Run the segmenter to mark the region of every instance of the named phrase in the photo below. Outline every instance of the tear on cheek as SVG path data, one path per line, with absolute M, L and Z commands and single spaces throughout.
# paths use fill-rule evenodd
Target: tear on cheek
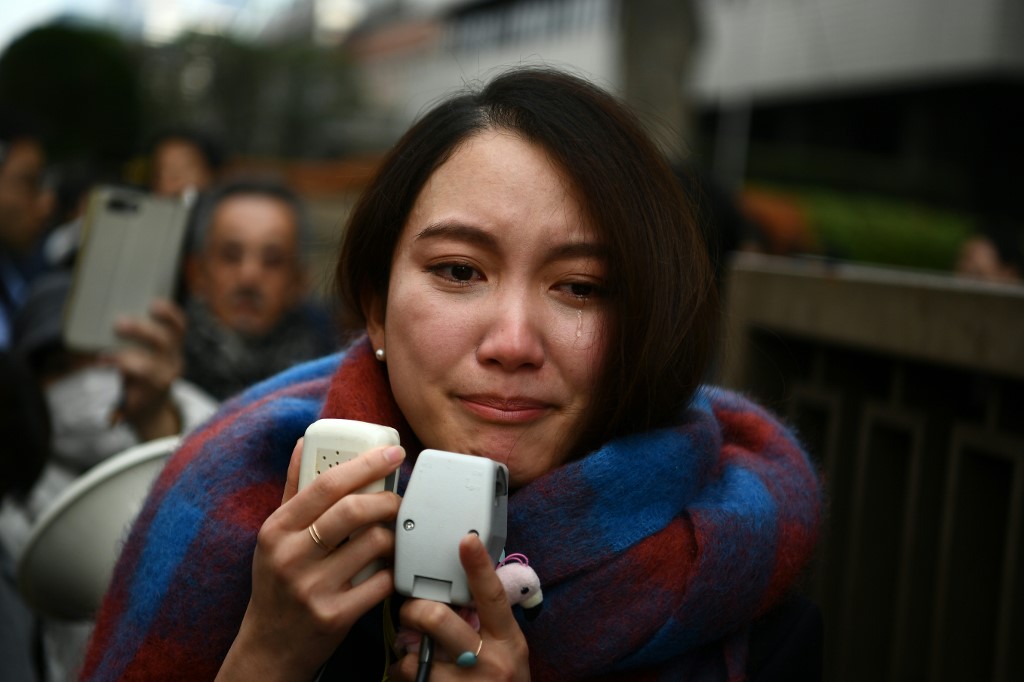
M 591 350 L 599 340 L 602 329 L 601 321 L 597 316 L 596 312 L 590 313 L 586 313 L 582 308 L 577 311 L 577 320 L 572 345 L 574 350 Z

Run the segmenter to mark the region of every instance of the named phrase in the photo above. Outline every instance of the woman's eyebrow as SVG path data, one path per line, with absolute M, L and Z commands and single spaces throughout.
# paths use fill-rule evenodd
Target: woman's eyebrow
M 547 253 L 547 260 L 551 261 L 575 259 L 580 258 L 606 260 L 608 256 L 608 251 L 602 244 L 591 242 L 582 241 L 562 244 L 555 247 Z
M 475 245 L 493 251 L 498 251 L 500 247 L 498 239 L 490 232 L 474 226 L 452 221 L 430 224 L 414 236 L 415 241 L 435 239 L 452 239 Z M 550 262 L 577 258 L 606 259 L 608 255 L 606 247 L 598 243 L 586 241 L 560 243 L 545 253 L 545 260 Z
M 417 234 L 414 239 L 415 241 L 444 238 L 457 240 L 473 244 L 487 249 L 498 250 L 498 241 L 491 233 L 476 227 L 457 222 L 441 222 L 429 225 Z

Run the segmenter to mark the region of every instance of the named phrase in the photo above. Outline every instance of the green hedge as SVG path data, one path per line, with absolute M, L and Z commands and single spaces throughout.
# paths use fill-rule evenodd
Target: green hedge
M 810 229 L 826 254 L 849 260 L 880 264 L 951 271 L 955 263 L 957 251 L 962 243 L 976 228 L 975 218 L 967 215 L 894 199 L 870 195 L 850 194 L 815 188 L 795 188 L 762 187 L 767 191 L 788 196 L 803 209 Z

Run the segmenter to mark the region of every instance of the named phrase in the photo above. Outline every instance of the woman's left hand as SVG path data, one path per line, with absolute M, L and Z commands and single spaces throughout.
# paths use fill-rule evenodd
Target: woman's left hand
M 474 535 L 467 535 L 459 544 L 460 561 L 466 574 L 480 622 L 480 631 L 476 631 L 447 604 L 421 599 L 410 599 L 402 607 L 400 616 L 403 626 L 428 634 L 435 642 L 435 654 L 430 680 L 436 682 L 450 679 L 513 680 L 530 680 L 528 649 L 526 640 L 514 617 L 503 586 L 494 569 L 493 563 L 480 539 Z M 395 680 L 415 681 L 418 665 L 418 655 L 410 652 L 390 668 L 390 677 Z M 479 649 L 476 663 L 470 667 L 457 667 L 454 661 L 465 652 L 474 653 Z

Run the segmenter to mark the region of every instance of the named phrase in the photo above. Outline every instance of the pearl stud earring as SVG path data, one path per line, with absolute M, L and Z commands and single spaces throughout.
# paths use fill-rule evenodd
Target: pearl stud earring
M 375 352 L 375 357 L 379 362 L 384 362 L 386 356 L 384 348 L 378 348 Z

